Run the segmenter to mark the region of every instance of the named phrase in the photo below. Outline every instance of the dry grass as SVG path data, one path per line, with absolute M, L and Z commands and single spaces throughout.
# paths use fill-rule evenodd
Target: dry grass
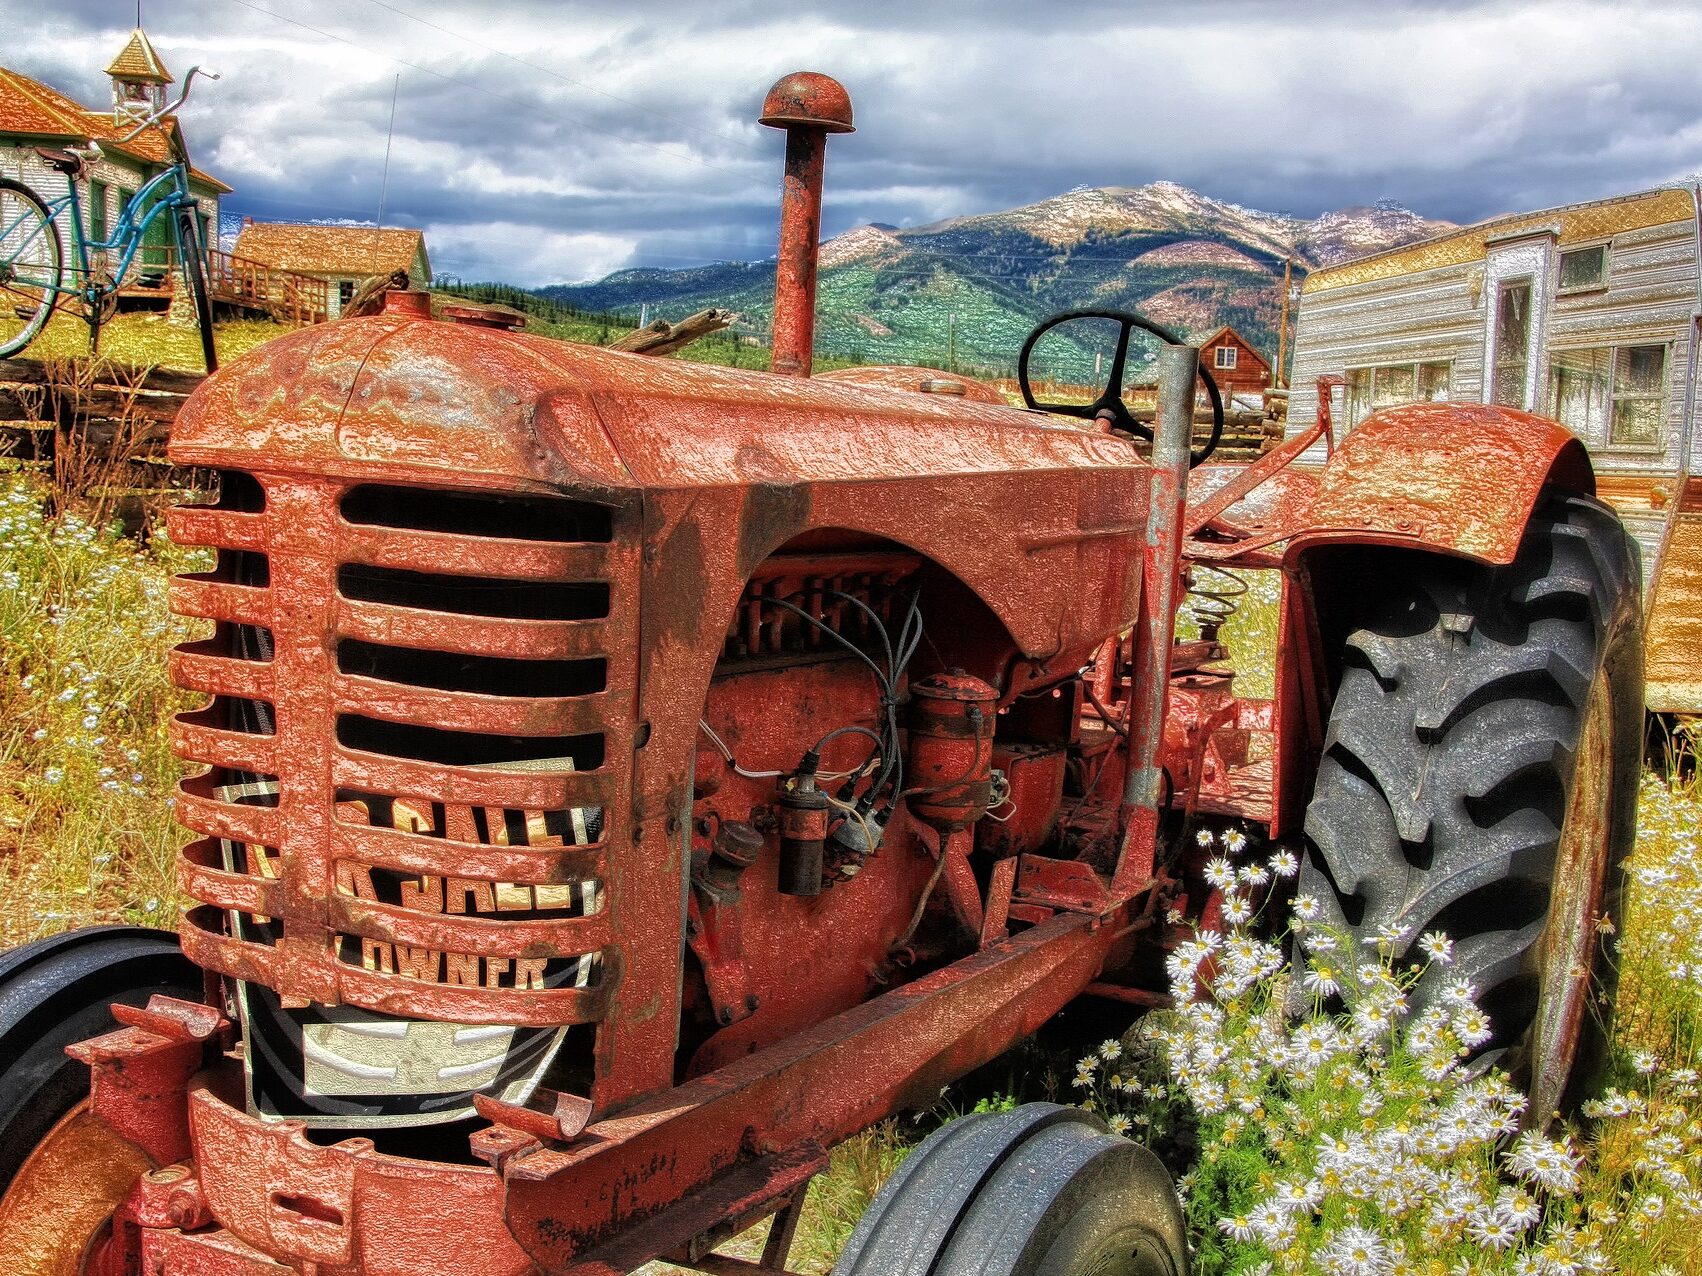
M 49 491 L 39 478 L 15 469 L 0 471 L 0 944 L 9 945 L 72 927 L 122 920 L 170 925 L 176 911 L 172 859 L 179 838 L 169 809 L 178 767 L 166 744 L 165 723 L 191 700 L 167 682 L 164 653 L 189 630 L 166 612 L 168 575 L 186 566 L 186 556 L 162 537 L 147 550 L 66 510 L 56 520 L 43 517 Z
M 198 328 L 171 325 L 163 312 L 137 311 L 117 315 L 102 328 L 99 354 L 109 360 L 143 366 L 158 366 L 193 372 L 204 370 Z M 89 355 L 88 329 L 81 319 L 57 313 L 22 356 L 36 359 L 81 357 Z M 229 361 L 294 328 L 265 320 L 239 320 L 215 325 L 215 343 L 221 362 Z

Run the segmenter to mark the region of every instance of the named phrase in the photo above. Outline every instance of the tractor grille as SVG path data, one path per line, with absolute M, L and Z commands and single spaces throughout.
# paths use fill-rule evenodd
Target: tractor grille
M 218 550 L 215 570 L 173 582 L 172 610 L 216 622 L 212 637 L 172 652 L 173 681 L 213 700 L 173 723 L 174 750 L 208 769 L 181 783 L 179 817 L 198 836 L 180 856 L 181 885 L 194 900 L 183 925 L 184 950 L 202 965 L 263 989 L 304 1038 L 301 1088 L 358 1094 L 405 1072 L 440 1094 L 486 1086 L 511 1074 L 479 1054 L 480 1026 L 536 1030 L 598 1021 L 620 962 L 608 929 L 607 854 L 625 780 L 608 763 L 632 756 L 633 650 L 634 602 L 617 584 L 634 576 L 617 509 L 563 498 L 226 474 L 216 504 L 173 509 L 167 523 L 175 540 Z M 467 1027 L 425 1083 L 420 1065 L 373 1063 L 363 1043 L 392 1031 L 385 1016 Z

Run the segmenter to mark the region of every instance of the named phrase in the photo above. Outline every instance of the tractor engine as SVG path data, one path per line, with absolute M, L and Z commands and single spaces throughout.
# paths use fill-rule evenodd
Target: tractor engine
M 218 502 L 171 512 L 173 538 L 218 551 L 213 570 L 175 582 L 173 608 L 214 622 L 214 634 L 173 654 L 173 677 L 214 700 L 173 725 L 177 750 L 211 769 L 182 783 L 178 811 L 198 837 L 182 854 L 186 953 L 232 982 L 251 1114 L 373 1134 L 472 1118 L 475 1096 L 523 1107 L 543 1088 L 604 1109 L 729 1063 L 979 945 L 984 888 L 998 859 L 1062 846 L 1067 792 L 1081 852 L 1106 823 L 1081 779 L 1106 742 L 1082 738 L 1079 671 L 1133 611 L 1131 557 L 1120 534 L 1144 517 L 1144 478 L 1115 439 L 961 399 L 662 363 L 425 318 L 403 293 L 384 315 L 284 338 L 206 387 L 176 425 L 174 455 L 220 471 Z

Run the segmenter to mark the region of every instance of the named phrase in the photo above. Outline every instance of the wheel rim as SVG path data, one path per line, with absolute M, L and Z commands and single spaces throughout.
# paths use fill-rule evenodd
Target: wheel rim
M 42 329 L 50 317 L 57 294 L 51 290 L 60 278 L 59 243 L 39 209 L 14 191 L 0 192 L 0 351 L 11 352 L 28 344 Z
M 96 1118 L 85 1099 L 67 1113 L 33 1150 L 0 1199 L 0 1254 L 6 1255 L 8 1276 L 81 1276 L 93 1251 L 104 1237 L 112 1215 L 138 1178 L 152 1167 L 147 1157 Z
M 1588 697 L 1556 859 L 1547 918 L 1537 949 L 1539 992 L 1536 1016 L 1532 1024 L 1529 1053 L 1531 1064 L 1529 1121 L 1544 1126 L 1561 1104 L 1580 1044 L 1590 1000 L 1597 934 L 1611 835 L 1613 729 L 1612 698 L 1606 677 L 1595 680 Z

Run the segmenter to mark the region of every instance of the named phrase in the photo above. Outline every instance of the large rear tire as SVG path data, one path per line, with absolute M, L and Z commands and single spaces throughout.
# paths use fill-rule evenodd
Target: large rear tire
M 65 1047 L 115 1029 L 110 1004 L 144 1005 L 154 992 L 199 1001 L 203 984 L 199 970 L 183 956 L 175 934 L 137 927 L 109 926 L 69 932 L 0 955 L 0 1249 L 8 1276 L 74 1276 L 99 1244 L 112 1211 L 149 1164 L 145 1154 L 110 1131 L 88 1109 L 89 1071 L 64 1053 Z
M 1078 1109 L 1036 1102 L 999 1115 L 975 1114 L 948 1124 L 919 1146 L 873 1201 L 834 1267 L 834 1276 L 1186 1276 L 1187 1263 L 1184 1222 L 1170 1176 L 1148 1149 L 1108 1132 L 1098 1118 Z
M 1308 845 L 1298 888 L 1321 901 L 1325 921 L 1364 941 L 1386 926 L 1399 927 L 1403 953 L 1433 929 L 1454 939 L 1453 964 L 1445 973 L 1433 966 L 1415 992 L 1420 1007 L 1434 1000 L 1447 977 L 1463 977 L 1475 987 L 1495 1033 L 1477 1059 L 1506 1067 L 1532 1096 L 1527 1122 L 1539 1126 L 1571 1108 L 1604 1055 L 1612 976 L 1606 938 L 1621 922 L 1621 864 L 1633 838 L 1643 716 L 1638 548 L 1608 508 L 1585 496 L 1552 496 L 1534 513 L 1514 562 L 1495 569 L 1444 558 L 1413 556 L 1373 585 L 1350 635 L 1305 829 Z

